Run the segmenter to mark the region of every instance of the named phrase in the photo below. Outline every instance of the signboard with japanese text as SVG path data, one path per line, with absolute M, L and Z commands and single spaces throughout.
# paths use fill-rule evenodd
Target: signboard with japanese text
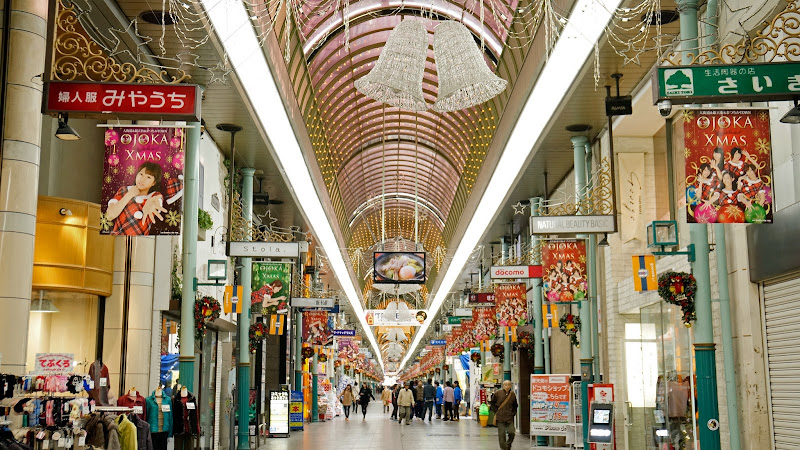
M 252 267 L 251 302 L 254 308 L 260 305 L 262 314 L 275 314 L 281 311 L 287 311 L 291 292 L 292 268 L 292 263 L 276 262 L 253 262 Z
M 446 340 L 444 339 L 434 339 L 430 341 L 430 345 L 435 346 L 442 346 L 446 345 Z
M 684 111 L 684 138 L 686 197 L 686 215 L 688 223 L 771 223 L 773 218 L 770 124 L 769 111 L 761 109 L 741 110 L 706 110 Z
M 586 245 L 583 239 L 575 240 L 557 240 L 543 241 L 542 248 L 542 265 L 544 269 L 543 280 L 543 293 L 546 301 L 577 301 L 585 299 L 587 295 L 586 260 Z
M 101 196 L 100 234 L 133 236 L 154 235 L 177 235 L 181 233 L 185 134 L 183 129 L 171 127 L 142 127 L 120 126 L 106 129 L 104 135 L 105 150 L 103 180 Z
M 509 283 L 505 284 L 499 284 L 495 286 L 496 313 L 499 326 L 521 326 L 527 324 L 527 300 L 526 296 L 527 288 L 526 284 L 522 283 Z
M 800 63 L 782 62 L 757 64 L 723 65 L 664 66 L 658 68 L 654 75 L 654 102 L 669 98 L 673 104 L 687 104 L 725 102 L 760 101 L 789 100 L 797 98 L 800 91 Z
M 269 390 L 269 434 L 273 436 L 277 435 L 288 436 L 290 431 L 290 394 L 287 385 L 281 385 L 281 390 Z
M 488 293 L 470 293 L 468 296 L 468 301 L 470 305 L 477 306 L 490 306 L 494 305 L 495 301 L 493 291 Z
M 109 116 L 122 119 L 157 119 L 200 121 L 201 92 L 198 86 L 185 84 L 140 84 L 50 81 L 45 84 L 45 92 L 43 96 L 43 114 L 67 113 L 74 118 L 109 118 Z
M 37 353 L 35 359 L 34 373 L 67 373 L 73 371 L 74 354 L 58 353 Z
M 290 430 L 293 431 L 303 430 L 304 421 L 303 418 L 303 395 L 301 391 L 296 391 L 292 390 L 290 396 L 290 401 L 289 424 Z
M 295 297 L 291 299 L 291 306 L 294 307 L 317 308 L 332 308 L 336 301 L 332 298 L 305 298 Z
M 422 326 L 428 318 L 428 314 L 426 310 L 419 310 L 415 309 L 401 310 L 390 312 L 382 309 L 380 310 L 365 310 L 365 314 L 367 325 L 372 326 Z
M 303 342 L 315 345 L 324 345 L 331 341 L 333 336 L 331 331 L 328 327 L 328 322 L 329 316 L 327 311 L 306 311 L 302 313 L 302 332 Z
M 333 330 L 333 335 L 337 337 L 351 337 L 355 336 L 355 330 L 351 329 L 337 329 Z
M 531 433 L 536 435 L 557 436 L 566 436 L 568 432 L 568 424 L 570 420 L 570 375 L 531 375 L 530 407 L 531 411 Z

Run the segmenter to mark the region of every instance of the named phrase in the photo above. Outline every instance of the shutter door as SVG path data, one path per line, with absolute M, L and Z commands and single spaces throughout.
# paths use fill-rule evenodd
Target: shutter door
M 800 322 L 797 318 L 797 313 L 800 308 L 800 274 L 796 274 L 791 278 L 787 278 L 772 282 L 765 283 L 764 288 L 766 339 L 773 428 L 776 450 L 795 450 L 800 448 L 800 421 L 797 416 L 800 409 L 800 344 Z

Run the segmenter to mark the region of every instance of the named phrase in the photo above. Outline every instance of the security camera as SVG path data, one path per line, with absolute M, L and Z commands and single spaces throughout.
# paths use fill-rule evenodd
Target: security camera
M 657 105 L 660 115 L 664 117 L 668 117 L 671 114 L 672 110 L 672 102 L 668 99 L 664 99 L 666 100 L 661 100 L 657 102 Z

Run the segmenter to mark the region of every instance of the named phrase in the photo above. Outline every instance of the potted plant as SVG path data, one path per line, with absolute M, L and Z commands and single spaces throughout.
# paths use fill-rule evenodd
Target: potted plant
M 198 209 L 198 241 L 206 241 L 206 232 L 213 227 L 213 221 L 210 214 L 206 211 L 202 209 Z

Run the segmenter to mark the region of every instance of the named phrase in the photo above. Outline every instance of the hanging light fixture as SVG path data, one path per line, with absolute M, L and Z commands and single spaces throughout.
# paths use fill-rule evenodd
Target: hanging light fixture
M 380 54 L 378 60 L 372 70 L 365 76 L 355 81 L 355 88 L 365 96 L 386 104 L 408 110 L 421 111 L 429 109 L 423 95 L 422 84 L 428 45 L 428 35 L 421 21 L 408 19 L 402 21 L 394 28 Z
M 66 113 L 62 115 L 59 115 L 58 122 L 58 127 L 55 136 L 59 139 L 69 141 L 80 140 L 80 135 L 72 127 L 68 125 L 68 116 Z
M 44 290 L 39 290 L 39 297 L 37 301 L 32 301 L 31 304 L 30 312 L 49 313 L 55 313 L 59 311 L 52 302 L 48 299 L 44 298 L 45 292 Z
M 434 52 L 439 80 L 439 89 L 437 99 L 432 108 L 441 112 L 454 111 L 463 109 L 480 104 L 496 96 L 506 88 L 507 81 L 493 74 L 487 65 L 469 30 L 461 23 L 453 21 L 444 21 L 436 29 L 434 39 Z

